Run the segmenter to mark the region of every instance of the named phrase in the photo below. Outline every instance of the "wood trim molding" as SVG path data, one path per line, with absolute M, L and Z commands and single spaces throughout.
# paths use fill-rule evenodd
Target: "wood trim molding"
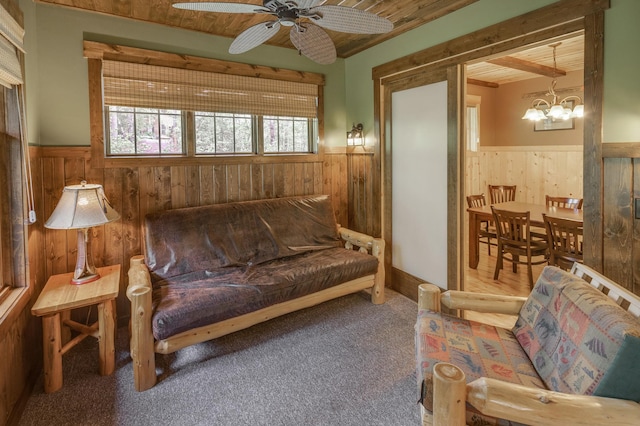
M 164 52 L 105 43 L 85 40 L 83 44 L 84 58 L 100 60 L 115 60 L 124 62 L 141 63 L 161 66 L 244 76 L 315 84 L 321 86 L 325 85 L 325 78 L 323 74 L 240 63 L 188 55 Z
M 489 152 L 583 152 L 584 148 L 583 145 L 545 145 L 543 146 L 480 146 L 478 153 Z M 477 153 L 467 151 L 467 154 L 472 156 Z
M 77 158 L 79 157 L 87 159 L 91 158 L 91 147 L 63 146 L 39 146 L 38 149 L 40 157 L 57 158 Z
M 630 142 L 626 143 L 602 143 L 602 158 L 640 158 L 640 142 Z
M 589 112 L 584 119 L 583 138 L 584 142 L 583 165 L 584 231 L 584 263 L 598 271 L 603 273 L 604 265 L 604 170 L 602 158 L 603 110 L 604 84 L 604 11 L 600 11 L 584 17 L 585 32 L 584 61 L 584 96 L 585 110 Z
M 582 29 L 582 21 L 585 16 L 610 8 L 610 0 L 595 0 L 587 2 L 583 0 L 563 0 L 474 32 L 389 62 L 374 68 L 372 74 L 374 80 L 384 78 L 437 63 L 462 63 L 467 62 L 471 59 L 484 57 L 497 52 L 496 45 L 514 44 L 514 48 L 524 44 L 519 39 L 526 37 L 528 44 L 536 41 L 535 33 L 542 32 L 554 32 L 553 27 L 570 25 L 572 21 L 579 21 L 576 30 Z M 568 32 L 564 28 L 558 35 Z M 549 34 L 545 34 L 543 39 L 549 38 Z

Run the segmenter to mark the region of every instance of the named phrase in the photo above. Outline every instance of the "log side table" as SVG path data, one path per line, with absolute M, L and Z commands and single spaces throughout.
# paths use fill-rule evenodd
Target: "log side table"
M 70 283 L 73 273 L 60 274 L 51 276 L 48 280 L 31 311 L 33 315 L 42 317 L 43 327 L 44 389 L 46 393 L 54 392 L 61 388 L 63 383 L 62 358 L 64 354 L 87 336 L 93 336 L 99 340 L 99 371 L 101 375 L 109 375 L 113 373 L 115 366 L 115 319 L 116 315 L 115 302 L 119 292 L 120 270 L 120 265 L 97 268 L 101 276 L 98 280 L 85 284 L 78 285 Z M 70 320 L 70 310 L 97 304 L 98 308 L 98 321 L 89 326 Z M 65 344 L 62 343 L 61 330 L 63 325 L 81 333 Z

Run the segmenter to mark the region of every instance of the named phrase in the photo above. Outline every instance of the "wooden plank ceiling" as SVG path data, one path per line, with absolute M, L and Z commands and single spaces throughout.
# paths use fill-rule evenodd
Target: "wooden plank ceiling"
M 527 47 L 526 49 L 493 58 L 486 58 L 481 62 L 467 65 L 467 76 L 470 82 L 491 87 L 496 87 L 500 85 L 525 80 L 542 76 L 551 78 L 564 76 L 567 72 L 583 70 L 584 64 L 584 34 L 578 33 L 552 40 L 548 40 L 543 43 Z M 556 63 L 554 68 L 553 50 L 552 45 L 556 45 Z
M 234 38 L 245 29 L 260 22 L 270 20 L 269 16 L 254 14 L 226 14 L 180 10 L 172 7 L 176 0 L 117 0 L 35 0 L 38 2 L 68 7 L 93 12 L 192 30 L 225 37 Z M 338 57 L 346 58 L 391 38 L 473 3 L 479 0 L 325 0 L 319 3 L 325 5 L 337 5 L 369 11 L 390 20 L 394 24 L 394 28 L 390 33 L 375 35 L 348 34 L 327 30 L 336 47 Z M 288 30 L 282 29 L 266 44 L 290 48 L 294 48 L 289 39 Z M 234 0 L 238 3 L 262 5 L 262 0 Z
M 171 7 L 177 0 L 116 0 L 35 0 L 38 2 L 141 21 L 202 32 L 225 37 L 234 38 L 246 28 L 271 18 L 265 15 L 251 14 L 227 14 L 181 10 Z M 541 76 L 553 77 L 554 72 L 560 76 L 567 72 L 583 69 L 583 53 L 584 38 L 581 33 L 568 36 L 531 46 L 526 49 L 468 65 L 467 71 L 470 82 L 491 87 Z M 370 11 L 388 19 L 395 25 L 390 33 L 375 35 L 350 34 L 327 30 L 335 45 L 339 57 L 346 58 L 391 38 L 471 4 L 479 0 L 323 0 L 320 5 L 337 5 Z M 286 29 L 282 29 L 267 44 L 293 49 Z M 553 50 L 549 45 L 561 41 L 556 50 L 557 71 L 553 70 Z M 243 3 L 261 5 L 262 0 L 234 0 Z

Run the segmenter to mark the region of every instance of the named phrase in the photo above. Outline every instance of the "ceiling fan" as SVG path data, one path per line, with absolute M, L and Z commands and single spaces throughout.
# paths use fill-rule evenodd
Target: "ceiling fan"
M 176 3 L 172 7 L 186 10 L 224 13 L 254 13 L 270 15 L 277 19 L 254 25 L 245 30 L 235 38 L 229 49 L 229 53 L 238 54 L 246 52 L 272 38 L 279 30 L 281 26 L 291 27 L 290 38 L 299 53 L 320 64 L 330 64 L 336 60 L 336 50 L 333 42 L 323 28 L 335 31 L 358 34 L 377 34 L 391 31 L 393 24 L 387 19 L 364 10 L 334 5 L 318 5 L 324 0 L 263 0 L 263 7 L 253 4 L 226 2 L 198 2 Z

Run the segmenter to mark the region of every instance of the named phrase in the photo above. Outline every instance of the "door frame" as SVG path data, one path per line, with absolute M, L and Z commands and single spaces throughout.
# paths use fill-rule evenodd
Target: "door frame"
M 461 289 L 464 281 L 463 224 L 464 205 L 462 201 L 465 152 L 457 135 L 462 135 L 465 87 L 462 83 L 463 73 L 461 66 L 471 61 L 515 50 L 536 43 L 542 43 L 554 38 L 584 31 L 584 101 L 586 114 L 584 120 L 584 189 L 583 194 L 585 210 L 584 221 L 584 263 L 601 272 L 603 265 L 603 227 L 602 218 L 603 204 L 602 185 L 603 177 L 602 154 L 602 115 L 604 52 L 604 11 L 610 7 L 608 0 L 595 0 L 586 4 L 580 0 L 563 0 L 553 4 L 401 58 L 374 68 L 372 74 L 374 82 L 374 127 L 379 144 L 374 152 L 374 163 L 379 165 L 381 216 L 381 233 L 387 244 L 385 260 L 388 273 L 386 285 L 411 298 L 416 298 L 419 280 L 391 268 L 391 188 L 389 166 L 392 153 L 390 102 L 393 89 L 421 82 L 430 74 L 446 69 L 449 81 L 456 81 L 453 97 L 458 99 L 454 111 L 449 111 L 449 143 L 448 168 L 449 172 L 448 199 L 450 203 L 448 231 L 448 289 Z
M 464 97 L 460 92 L 465 90 L 461 82 L 461 66 L 455 65 L 446 67 L 433 67 L 428 72 L 405 79 L 397 79 L 384 85 L 384 98 L 389 100 L 385 104 L 385 122 L 388 126 L 385 133 L 389 136 L 384 140 L 384 159 L 383 168 L 384 172 L 383 223 L 383 237 L 386 243 L 385 259 L 389 259 L 385 267 L 386 273 L 386 285 L 391 287 L 417 301 L 417 284 L 421 282 L 420 278 L 411 275 L 392 266 L 392 198 L 392 150 L 392 97 L 393 93 L 443 81 L 447 81 L 447 123 L 461 122 L 457 111 L 463 111 L 459 104 Z M 457 227 L 459 209 L 459 201 L 454 194 L 461 193 L 456 187 L 463 179 L 451 179 L 452 173 L 456 173 L 457 156 L 460 151 L 459 146 L 461 140 L 459 126 L 448 126 L 447 133 L 447 173 L 449 177 L 447 183 L 447 232 L 448 238 L 447 249 L 447 283 L 457 280 L 458 274 L 451 274 L 463 264 L 459 260 L 458 249 L 461 245 L 451 244 L 450 240 L 458 238 L 459 231 Z

